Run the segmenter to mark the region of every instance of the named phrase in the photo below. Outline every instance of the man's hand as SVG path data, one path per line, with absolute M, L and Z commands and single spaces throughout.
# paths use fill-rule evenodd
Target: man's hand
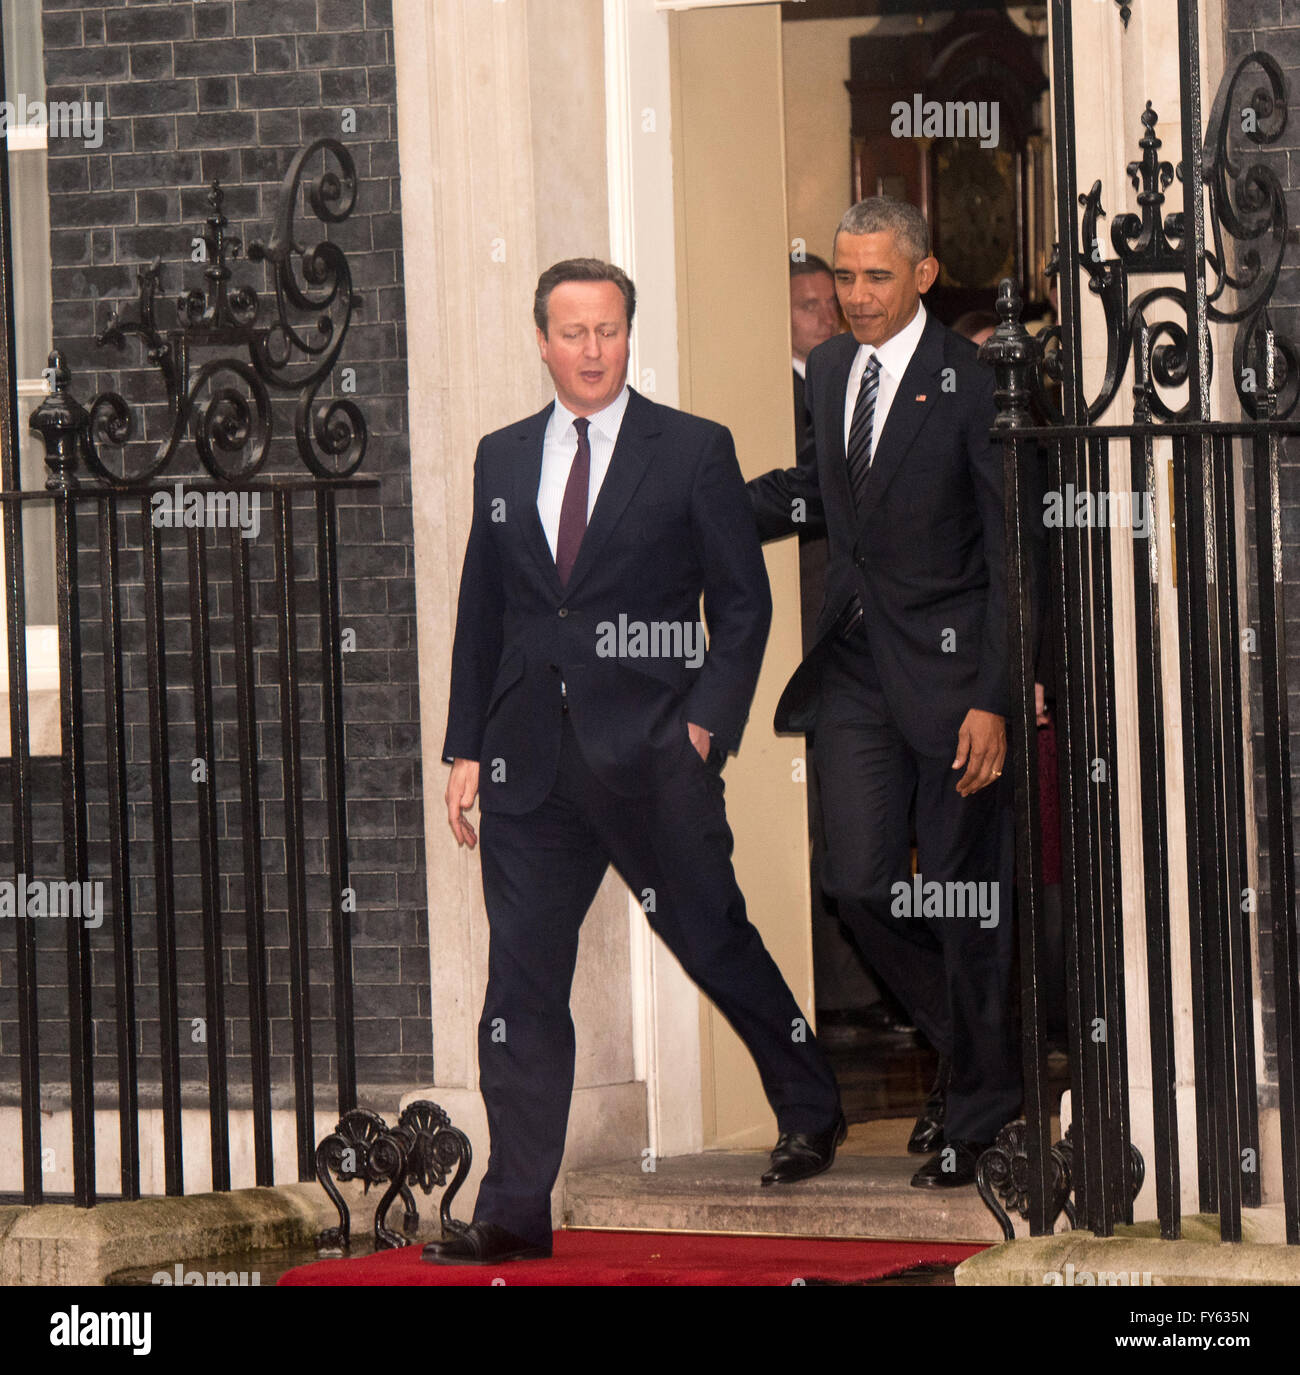
M 972 795 L 998 778 L 1002 771 L 1006 753 L 1005 719 L 997 714 L 972 708 L 967 714 L 959 730 L 958 752 L 951 768 L 958 769 L 966 765 L 966 771 L 958 782 L 956 790 L 964 797 Z
M 453 763 L 445 796 L 450 827 L 459 845 L 475 846 L 477 839 L 475 831 L 463 814 L 474 805 L 478 790 L 480 765 L 476 760 L 456 759 Z
M 707 763 L 711 747 L 711 738 L 709 732 L 704 728 L 693 723 L 688 723 L 688 732 L 691 742 L 703 761 Z
M 1037 726 L 1046 726 L 1051 722 L 1046 703 L 1044 684 L 1035 682 L 1035 699 L 1036 721 Z

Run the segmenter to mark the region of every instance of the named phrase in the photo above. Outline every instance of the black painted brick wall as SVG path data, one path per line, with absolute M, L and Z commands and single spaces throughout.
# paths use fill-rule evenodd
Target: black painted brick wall
M 347 250 L 360 302 L 334 375 L 351 366 L 371 436 L 362 474 L 380 479 L 379 491 L 340 496 L 341 623 L 356 632 L 356 651 L 343 657 L 351 872 L 358 908 L 352 920 L 358 1077 L 363 1084 L 426 1083 L 432 1076 L 403 292 L 391 0 L 211 0 L 85 4 L 43 0 L 47 99 L 102 101 L 107 115 L 101 148 L 52 138 L 49 164 L 55 343 L 67 354 L 79 400 L 113 388 L 143 410 L 147 443 L 126 448 L 128 465 L 150 452 L 166 427 L 163 384 L 133 339 L 121 354 L 93 343 L 113 308 L 135 314 L 136 270 L 157 254 L 164 264 L 158 323 L 174 326 L 176 295 L 204 283 L 190 246 L 208 212 L 207 184 L 220 178 L 233 236 L 269 240 L 280 180 L 299 146 L 324 134 L 346 143 L 360 176 L 352 219 L 327 231 L 301 204 L 296 239 L 308 248 L 326 236 Z M 190 1018 L 204 1015 L 193 724 L 184 533 L 169 532 L 165 566 L 183 1053 L 186 1082 L 205 1082 L 205 1047 L 190 1042 Z M 295 1042 L 289 1015 L 288 932 L 270 505 L 251 544 L 272 1025 L 273 1081 L 281 1092 L 291 1084 Z M 303 673 L 302 710 L 314 1057 L 321 1104 L 334 1077 L 321 710 L 313 511 L 300 500 L 295 507 L 295 570 Z M 225 533 L 210 536 L 223 941 L 231 1085 L 248 1082 L 249 1065 L 231 601 Z M 152 842 L 139 514 L 121 522 L 133 877 L 142 1092 L 156 1076 L 158 1044 Z M 83 624 L 93 877 L 108 875 L 97 545 L 93 514 L 81 521 Z M 63 930 L 39 929 L 43 1076 L 53 1098 L 68 1075 Z M 93 936 L 96 1080 L 110 1092 L 114 1064 L 112 951 L 108 920 Z M 58 876 L 59 825 L 54 769 L 41 765 L 39 872 Z M 0 1081 L 17 1079 L 14 982 L 0 970 Z M 267 472 L 302 471 L 292 436 L 293 396 L 275 405 L 276 435 Z M 265 264 L 234 263 L 234 283 L 252 285 L 273 311 Z M 168 476 L 200 473 L 192 444 L 186 442 Z M 355 132 L 344 132 L 343 108 L 355 110 Z
M 1261 162 L 1272 169 L 1286 190 L 1292 226 L 1300 215 L 1300 125 L 1294 100 L 1300 87 L 1300 0 L 1225 0 L 1225 55 L 1229 67 L 1251 49 L 1262 49 L 1277 58 L 1292 87 L 1289 125 L 1275 145 L 1258 149 L 1239 137 L 1233 147 L 1242 164 Z M 1283 558 L 1288 577 L 1285 608 L 1290 716 L 1293 797 L 1300 797 L 1300 593 L 1295 572 L 1300 569 L 1300 453 L 1293 440 L 1284 444 L 1281 477 Z M 1272 944 L 1274 915 L 1268 880 L 1267 799 L 1264 776 L 1263 704 L 1256 656 L 1250 684 L 1255 759 L 1254 798 L 1260 825 L 1260 886 L 1259 955 L 1264 997 L 1263 1028 L 1267 1084 L 1276 1084 Z M 1278 333 L 1300 344 L 1300 258 L 1292 247 L 1287 251 L 1270 312 Z M 1248 451 L 1241 454 L 1245 476 L 1248 561 L 1252 572 L 1249 589 L 1250 624 L 1258 628 L 1258 601 L 1254 574 L 1256 554 L 1251 458 Z M 1248 98 L 1255 83 L 1243 80 L 1237 91 Z

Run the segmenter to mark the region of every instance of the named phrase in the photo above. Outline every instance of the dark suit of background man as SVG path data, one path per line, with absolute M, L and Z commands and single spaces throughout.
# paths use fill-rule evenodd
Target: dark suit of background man
M 805 383 L 811 430 L 797 467 L 767 474 L 749 484 L 764 539 L 798 529 L 798 515 L 824 519 L 829 543 L 827 591 L 814 646 L 787 687 L 778 711 L 778 729 L 815 728 L 827 849 L 823 880 L 874 969 L 887 981 L 940 1055 L 940 1080 L 909 1144 L 917 1150 L 942 1148 L 912 1179 L 919 1188 L 971 1183 L 976 1156 L 1019 1107 L 1021 1087 L 1010 997 L 1012 842 L 1009 779 L 1003 781 L 1008 703 L 1001 458 L 987 436 L 995 417 L 992 371 L 979 365 L 975 349 L 928 315 L 919 299 L 939 274 L 923 218 L 912 206 L 880 196 L 849 210 L 836 233 L 833 263 L 837 292 L 852 333 L 832 338 L 809 354 Z M 992 913 L 958 916 L 955 900 L 913 912 L 908 818 L 914 807 L 919 877 L 950 899 L 983 896 Z
M 483 438 L 475 461 L 473 517 L 460 588 L 444 758 L 453 765 L 447 792 L 449 823 L 460 844 L 477 839 L 464 815 L 482 785 L 482 874 L 490 934 L 488 983 L 479 1031 L 480 1074 L 492 1150 L 468 1234 L 426 1247 L 426 1258 L 443 1263 L 484 1262 L 551 1254 L 550 1194 L 561 1162 L 574 1072 L 574 1031 L 568 1006 L 580 925 L 611 862 L 641 902 L 654 929 L 752 1053 L 781 1134 L 763 1183 L 790 1183 L 829 1167 L 845 1129 L 833 1072 L 747 913 L 733 873 L 720 770 L 727 752 L 737 748 L 756 684 L 770 621 L 770 593 L 752 510 L 727 429 L 649 401 L 625 384 L 635 289 L 619 268 L 581 258 L 556 264 L 539 279 L 534 311 L 539 349 L 556 387 L 556 399 L 538 414 Z M 701 594 L 710 633 L 706 654 L 700 622 Z

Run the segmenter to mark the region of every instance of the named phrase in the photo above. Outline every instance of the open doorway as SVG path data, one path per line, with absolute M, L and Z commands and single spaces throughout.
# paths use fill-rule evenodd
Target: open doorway
M 935 5 L 811 0 L 782 6 L 782 60 L 791 307 L 792 387 L 796 434 L 805 432 L 803 365 L 810 350 L 848 327 L 837 304 L 832 270 L 834 229 L 846 207 L 866 197 L 884 195 L 909 201 L 925 215 L 940 271 L 924 302 L 928 313 L 978 345 L 993 332 L 998 282 L 1007 277 L 1017 280 L 1031 330 L 1054 323 L 1052 240 L 1054 235 L 1048 94 L 1047 18 L 1045 5 Z M 822 822 L 815 736 L 807 737 L 811 927 L 818 1034 L 833 1055 L 851 1121 L 870 1122 L 915 1114 L 937 1080 L 938 1060 L 884 980 L 863 957 L 822 884 Z M 800 539 L 800 609 L 805 654 L 811 650 L 825 591 L 826 539 L 810 533 Z M 1051 673 L 1045 670 L 1040 730 L 1044 796 L 1055 803 Z M 1049 904 L 1054 898 L 1059 933 L 1059 842 L 1044 856 Z M 1058 1032 L 1064 1044 L 1063 984 Z M 1065 1058 L 1055 1057 L 1064 1084 Z

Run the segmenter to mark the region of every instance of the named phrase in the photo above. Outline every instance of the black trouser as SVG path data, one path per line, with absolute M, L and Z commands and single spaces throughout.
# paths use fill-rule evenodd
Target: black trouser
M 533 1241 L 550 1241 L 550 1194 L 561 1163 L 574 1075 L 574 1029 L 568 1005 L 581 923 L 611 862 L 646 910 L 649 922 L 690 976 L 730 1023 L 753 1056 L 780 1131 L 823 1132 L 840 1109 L 838 1090 L 831 1068 L 757 930 L 751 925 L 731 866 L 732 836 L 726 820 L 720 771 L 701 760 L 688 739 L 655 794 L 628 800 L 611 792 L 592 775 L 566 717 L 556 783 L 546 801 L 526 815 L 484 814 L 481 826 L 482 873 L 490 931 L 488 986 L 479 1031 L 480 1080 L 490 1129 L 491 1152 L 474 1219 L 494 1223 Z
M 920 755 L 911 748 L 893 722 L 878 681 L 866 639 L 860 631 L 835 643 L 827 659 L 816 728 L 827 850 L 824 883 L 873 968 L 883 977 L 937 1051 L 953 1060 L 944 1133 L 949 1139 L 988 1143 L 1019 1108 L 1022 1086 L 1012 996 L 1014 830 L 1009 767 L 1001 779 L 966 799 L 955 791 L 962 771 L 951 768 L 958 742 L 944 759 Z M 909 815 L 914 802 L 920 888 L 911 879 Z

